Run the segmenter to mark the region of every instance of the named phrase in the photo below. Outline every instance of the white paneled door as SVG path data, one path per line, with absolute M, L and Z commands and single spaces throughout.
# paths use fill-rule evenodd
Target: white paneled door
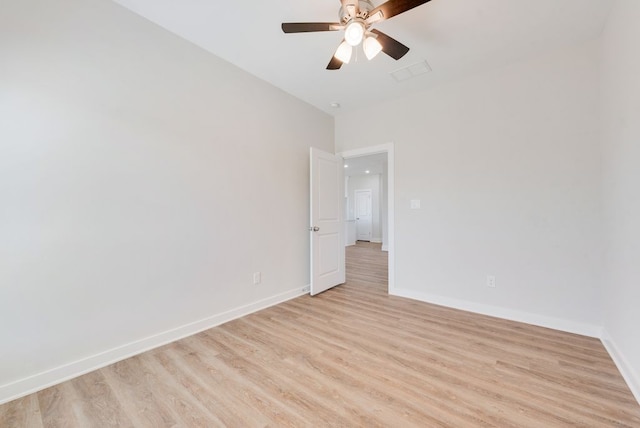
M 344 188 L 344 174 L 343 159 L 339 156 L 319 150 L 311 147 L 310 156 L 310 210 L 311 258 L 310 263 L 311 267 L 310 294 L 315 295 L 335 286 L 345 282 L 345 254 L 343 216 Z
M 370 241 L 372 233 L 372 190 L 355 190 L 355 204 L 356 226 L 356 239 L 362 241 Z

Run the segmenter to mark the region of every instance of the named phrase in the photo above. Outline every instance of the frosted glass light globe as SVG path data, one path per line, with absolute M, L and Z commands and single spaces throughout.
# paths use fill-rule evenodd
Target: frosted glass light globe
M 365 31 L 365 27 L 361 22 L 357 21 L 353 21 L 346 27 L 345 32 L 345 39 L 349 45 L 354 46 L 359 45 L 362 41 Z
M 364 51 L 367 58 L 369 60 L 373 59 L 382 49 L 382 45 L 373 37 L 368 37 L 364 40 L 363 47 Z
M 339 46 L 335 54 L 334 55 L 337 59 L 344 63 L 349 63 L 352 55 L 352 52 L 353 48 L 345 41 L 343 41 Z

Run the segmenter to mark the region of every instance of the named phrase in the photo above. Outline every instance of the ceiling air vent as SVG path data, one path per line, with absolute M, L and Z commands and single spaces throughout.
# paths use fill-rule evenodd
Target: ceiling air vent
M 390 74 L 397 82 L 401 82 L 420 75 L 428 73 L 432 70 L 426 60 L 413 64 L 401 69 L 391 72 Z

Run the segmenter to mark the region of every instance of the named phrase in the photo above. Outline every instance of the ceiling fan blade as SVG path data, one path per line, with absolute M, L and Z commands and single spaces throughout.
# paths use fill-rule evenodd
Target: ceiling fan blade
M 404 56 L 409 50 L 409 48 L 396 40 L 385 34 L 375 29 L 372 29 L 371 32 L 377 35 L 377 40 L 382 46 L 382 50 L 383 52 L 396 60 L 398 60 Z
M 328 70 L 336 70 L 340 69 L 343 64 L 343 62 L 338 59 L 334 56 L 333 56 L 330 61 L 326 68 Z
M 342 28 L 341 23 L 331 22 L 314 22 L 312 23 L 282 23 L 282 29 L 284 33 L 294 33 L 311 32 L 332 31 L 336 31 Z
M 380 11 L 383 16 L 378 21 L 386 20 L 430 1 L 431 0 L 388 0 L 388 1 L 373 9 L 369 14 L 369 16 L 374 15 Z

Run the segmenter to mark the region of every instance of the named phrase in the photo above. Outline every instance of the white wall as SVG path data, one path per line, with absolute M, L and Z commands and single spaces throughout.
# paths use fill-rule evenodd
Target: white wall
M 371 175 L 350 176 L 348 182 L 348 219 L 355 219 L 355 190 L 372 190 L 372 233 L 371 238 L 372 242 L 382 242 L 382 236 L 380 203 L 381 199 L 380 174 L 369 174 Z
M 596 335 L 603 319 L 600 287 L 602 271 L 601 240 L 601 172 L 598 98 L 599 72 L 599 43 L 594 42 L 555 52 L 501 69 L 485 71 L 459 81 L 352 112 L 344 112 L 335 119 L 337 152 L 395 141 L 395 213 L 396 287 L 398 294 L 573 331 Z M 485 285 L 488 274 L 497 276 L 497 286 L 494 290 Z M 409 210 L 410 199 L 422 199 L 422 210 Z M 367 127 L 352 127 L 352 123 L 368 123 Z M 370 120 L 383 114 L 384 120 Z
M 633 0 L 618 0 L 612 12 L 603 34 L 603 76 L 602 87 L 603 123 L 605 250 L 606 255 L 604 284 L 606 308 L 605 320 L 606 342 L 637 398 L 640 402 L 640 172 L 640 59 L 638 45 L 640 38 L 640 2 Z
M 3 3 L 0 18 L 0 333 L 0 401 L 167 340 L 243 312 L 299 294 L 308 281 L 308 146 L 334 151 L 333 118 L 106 0 L 24 0 Z M 262 285 L 252 286 L 252 272 L 262 271 Z

